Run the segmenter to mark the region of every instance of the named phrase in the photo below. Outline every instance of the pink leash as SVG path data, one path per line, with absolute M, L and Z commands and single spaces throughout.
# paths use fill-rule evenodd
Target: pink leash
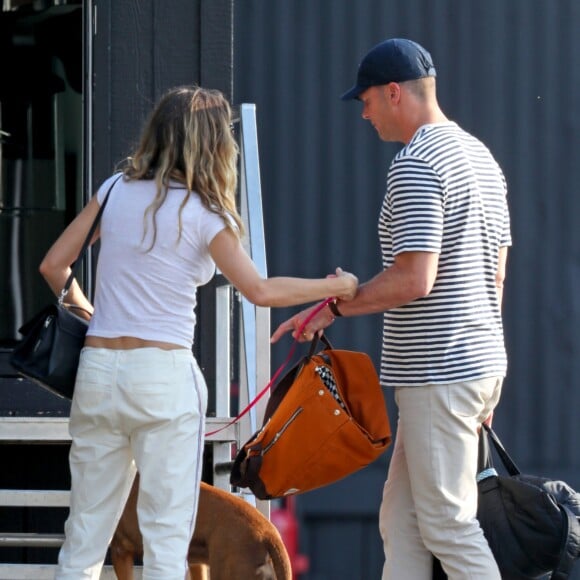
M 275 382 L 283 370 L 288 364 L 293 357 L 298 341 L 296 337 L 285 360 L 277 370 L 268 383 L 246 407 L 232 420 L 224 426 L 216 430 L 206 433 L 205 437 L 213 435 L 225 429 L 238 421 L 254 407 L 261 398 L 265 395 Z M 317 314 L 328 304 L 336 299 L 331 297 L 325 300 L 317 306 L 314 309 L 306 318 L 302 323 L 296 333 L 296 336 L 300 336 L 308 323 Z

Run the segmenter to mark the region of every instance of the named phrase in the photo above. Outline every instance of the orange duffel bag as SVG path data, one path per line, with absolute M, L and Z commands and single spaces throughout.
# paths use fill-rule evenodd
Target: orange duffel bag
M 334 349 L 323 334 L 325 348 L 314 355 L 319 337 L 313 339 L 308 355 L 300 361 L 273 387 L 266 407 L 262 428 L 251 437 L 239 451 L 233 464 L 230 481 L 233 486 L 249 488 L 258 499 L 269 499 L 302 493 L 330 484 L 359 470 L 377 459 L 391 443 L 391 430 L 385 400 L 374 365 L 366 353 Z

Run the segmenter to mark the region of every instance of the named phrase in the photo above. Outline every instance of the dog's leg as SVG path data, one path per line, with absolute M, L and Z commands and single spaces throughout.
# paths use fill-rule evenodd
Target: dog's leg
M 210 580 L 209 570 L 206 564 L 189 564 L 189 580 Z
M 132 552 L 121 550 L 111 550 L 111 559 L 114 570 L 118 580 L 133 580 L 134 555 Z
M 244 500 L 228 492 L 201 482 L 199 504 L 195 528 L 188 554 L 190 580 L 292 580 L 291 564 L 280 534 L 273 524 L 256 509 Z M 132 580 L 133 557 L 143 554 L 142 539 L 138 527 L 136 511 L 137 479 L 111 543 L 111 551 L 114 567 L 119 580 Z

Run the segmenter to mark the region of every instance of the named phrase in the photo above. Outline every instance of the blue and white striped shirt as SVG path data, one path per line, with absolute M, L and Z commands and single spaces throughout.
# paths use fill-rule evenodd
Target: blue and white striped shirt
M 439 254 L 438 272 L 433 288 L 428 296 L 385 312 L 380 382 L 389 387 L 452 383 L 494 376 L 505 376 L 507 364 L 502 323 L 495 282 L 500 247 L 511 245 L 506 183 L 502 171 L 487 148 L 478 140 L 452 122 L 424 125 L 394 158 L 389 169 L 386 194 L 380 214 L 378 228 L 384 269 L 392 265 L 397 254 L 410 251 L 434 252 Z

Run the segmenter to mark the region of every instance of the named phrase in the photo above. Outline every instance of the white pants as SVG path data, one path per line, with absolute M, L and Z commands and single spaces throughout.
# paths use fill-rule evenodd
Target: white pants
M 433 554 L 437 556 L 450 580 L 501 580 L 499 570 L 476 517 L 477 507 L 477 490 L 476 477 L 478 454 L 478 427 L 489 415 L 499 400 L 502 382 L 501 378 L 488 378 L 471 382 L 395 389 L 395 398 L 399 411 L 396 439 L 384 490 L 379 522 L 386 558 L 382 578 L 386 580 L 428 580 L 432 578 Z
M 82 352 L 70 417 L 71 448 L 70 452 L 71 488 L 70 513 L 65 525 L 65 541 L 60 551 L 56 576 L 58 580 L 99 579 L 108 546 L 122 511 L 137 468 L 140 474 L 138 517 L 144 545 L 143 578 L 149 580 L 183 580 L 186 572 L 186 557 L 195 522 L 203 456 L 207 391 L 204 379 L 191 352 L 185 349 L 167 350 L 152 348 L 116 350 L 85 347 Z

